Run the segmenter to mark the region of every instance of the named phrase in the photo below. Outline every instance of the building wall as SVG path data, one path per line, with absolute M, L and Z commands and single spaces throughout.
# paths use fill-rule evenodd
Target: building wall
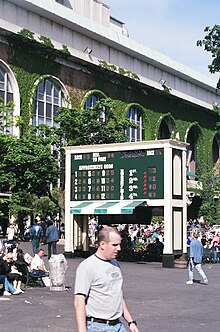
M 48 0 L 44 2 L 40 2 L 36 0 L 18 0 L 0 0 L 0 25 L 4 30 L 16 33 L 25 28 L 35 33 L 35 39 L 42 35 L 49 37 L 56 48 L 60 49 L 63 45 L 67 45 L 72 55 L 89 63 L 98 66 L 100 65 L 99 60 L 121 67 L 137 74 L 141 82 L 158 90 L 164 90 L 159 81 L 163 78 L 173 95 L 207 108 L 212 109 L 212 103 L 215 101 L 220 103 L 220 96 L 216 93 L 215 86 L 215 82 L 204 76 L 164 56 L 163 55 L 135 42 L 123 33 L 123 23 L 121 33 L 116 24 L 110 24 L 110 13 L 109 9 L 102 1 L 88 0 L 75 0 L 70 1 L 68 6 L 61 5 L 54 0 Z M 89 47 L 92 51 L 91 57 L 84 53 L 85 47 Z
M 0 0 L 0 59 L 7 63 L 17 82 L 20 95 L 20 106 L 16 105 L 25 121 L 20 133 L 26 131 L 31 120 L 33 111 L 32 103 L 37 81 L 45 75 L 56 77 L 64 84 L 75 107 L 82 107 L 83 96 L 90 91 L 97 90 L 117 101 L 117 116 L 125 116 L 130 105 L 138 105 L 142 111 L 144 130 L 144 140 L 156 140 L 162 119 L 167 119 L 173 123 L 172 138 L 186 141 L 188 132 L 191 127 L 199 128 L 200 134 L 197 146 L 198 155 L 212 165 L 212 142 L 217 133 L 216 124 L 219 120 L 218 112 L 212 106 L 213 101 L 220 102 L 220 98 L 215 89 L 215 85 L 202 76 L 167 58 L 138 44 L 121 33 L 118 26 L 114 31 L 110 22 L 110 9 L 99 0 L 69 0 L 64 2 L 65 6 L 52 0 L 46 2 L 19 0 Z M 34 40 L 30 41 L 17 35 L 24 27 L 34 33 Z M 49 37 L 55 49 L 48 48 L 37 38 L 42 35 Z M 134 73 L 138 75 L 135 79 L 129 77 L 122 69 L 128 69 L 130 74 Z M 61 52 L 63 44 L 68 47 L 70 55 Z M 85 47 L 90 47 L 93 53 L 89 54 L 84 53 Z M 167 81 L 164 88 L 159 81 L 162 77 Z M 116 67 L 111 67 L 112 63 Z

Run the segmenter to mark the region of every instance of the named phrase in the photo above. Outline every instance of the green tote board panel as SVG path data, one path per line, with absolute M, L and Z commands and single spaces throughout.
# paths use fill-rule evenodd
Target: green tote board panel
M 106 152 L 99 152 L 76 154 L 71 154 L 71 201 L 119 200 L 152 199 L 164 199 L 164 148 L 160 149 L 149 149 L 122 151 Z

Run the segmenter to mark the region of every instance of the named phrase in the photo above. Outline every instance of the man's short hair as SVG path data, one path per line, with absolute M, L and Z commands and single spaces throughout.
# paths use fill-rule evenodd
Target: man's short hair
M 120 235 L 117 229 L 113 227 L 107 226 L 104 227 L 99 231 L 98 236 L 98 243 L 99 245 L 101 241 L 108 242 L 109 242 L 109 236 L 111 232 L 113 232 Z

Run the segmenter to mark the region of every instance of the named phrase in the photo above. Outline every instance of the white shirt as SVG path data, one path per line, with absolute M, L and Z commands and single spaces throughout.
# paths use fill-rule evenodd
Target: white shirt
M 42 258 L 40 258 L 38 254 L 35 254 L 35 255 L 31 262 L 31 271 L 38 270 L 39 270 L 39 267 L 44 267 L 45 269 L 45 265 L 44 262 Z

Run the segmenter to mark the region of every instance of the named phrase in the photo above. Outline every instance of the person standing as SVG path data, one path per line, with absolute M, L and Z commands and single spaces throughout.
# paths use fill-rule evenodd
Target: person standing
M 7 237 L 8 241 L 13 241 L 15 236 L 16 230 L 15 226 L 13 225 L 15 224 L 9 223 L 8 227 L 7 228 Z
M 190 244 L 190 255 L 188 267 L 189 279 L 186 283 L 190 285 L 193 284 L 193 276 L 194 268 L 196 269 L 202 278 L 204 282 L 204 284 L 208 284 L 208 280 L 201 266 L 202 262 L 203 254 L 203 248 L 202 243 L 198 240 L 199 234 L 195 233 L 194 233 L 192 237 L 192 240 Z
M 121 248 L 121 237 L 117 229 L 110 227 L 103 227 L 98 234 L 98 247 L 96 253 L 81 262 L 76 271 L 74 304 L 78 330 L 78 332 L 82 332 L 91 331 L 89 332 L 102 331 L 109 332 L 111 331 L 126 332 L 126 330 L 120 319 L 122 315 L 127 322 L 131 332 L 138 332 L 137 323 L 133 319 L 123 298 L 122 287 L 123 279 L 120 267 L 116 258 Z
M 38 219 L 35 219 L 35 222 L 30 229 L 30 238 L 32 242 L 32 245 L 33 253 L 36 254 L 38 253 L 40 245 L 40 241 L 42 237 L 43 239 L 43 230 L 41 225 L 39 224 L 41 223 L 36 220 Z
M 57 249 L 56 245 L 59 240 L 59 232 L 58 228 L 54 225 L 52 221 L 49 221 L 48 225 L 49 225 L 46 230 L 46 232 L 45 234 L 48 246 L 48 259 L 50 259 L 52 253 L 53 254 L 57 254 Z

